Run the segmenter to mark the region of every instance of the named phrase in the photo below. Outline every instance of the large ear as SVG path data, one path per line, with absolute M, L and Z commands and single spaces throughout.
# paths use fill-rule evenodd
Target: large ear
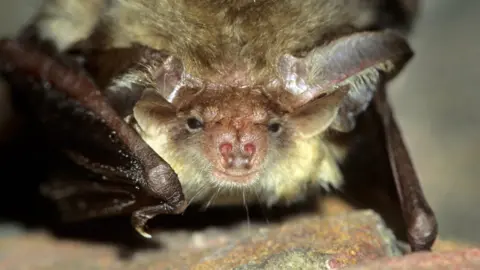
M 175 118 L 176 114 L 176 110 L 175 106 L 168 101 L 159 93 L 154 89 L 145 90 L 141 98 L 135 105 L 133 109 L 133 116 L 136 122 L 143 132 L 147 134 L 152 135 L 158 134 L 159 130 L 158 129 L 162 127 L 161 123 L 166 123 L 171 120 Z
M 330 128 L 347 133 L 354 128 L 356 116 L 365 110 L 371 101 L 379 84 L 395 76 L 414 54 L 404 38 L 391 30 L 374 32 L 362 32 L 339 38 L 323 46 L 315 48 L 304 57 L 300 58 L 289 55 L 282 56 L 279 62 L 278 71 L 283 84 L 283 88 L 292 94 L 293 98 L 289 102 L 292 109 L 297 110 L 313 102 L 317 104 L 317 111 L 324 116 L 316 118 L 329 122 Z M 345 91 L 344 85 L 349 87 L 343 98 L 339 99 L 337 95 L 331 95 L 337 91 Z M 326 117 L 325 110 L 322 106 L 334 109 L 330 114 L 331 118 Z M 322 122 L 317 125 L 324 127 L 326 122 Z M 323 101 L 315 101 L 318 99 L 327 99 Z
M 342 86 L 341 88 L 331 92 L 331 93 L 316 99 L 296 109 L 291 115 L 290 119 L 295 126 L 296 133 L 305 138 L 317 135 L 326 130 L 331 125 L 338 113 L 339 109 L 339 105 L 348 93 L 349 87 L 347 86 Z

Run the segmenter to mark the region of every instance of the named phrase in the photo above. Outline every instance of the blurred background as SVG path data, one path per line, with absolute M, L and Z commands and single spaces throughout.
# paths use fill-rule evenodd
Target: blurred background
M 416 26 L 410 38 L 416 55 L 407 67 L 392 83 L 389 90 L 395 111 L 420 177 L 427 197 L 436 213 L 440 224 L 440 235 L 445 238 L 451 238 L 480 243 L 480 198 L 478 194 L 480 190 L 480 183 L 478 179 L 480 175 L 480 111 L 476 106 L 480 106 L 480 89 L 475 83 L 480 77 L 480 0 L 424 0 Z M 0 36 L 11 36 L 24 24 L 40 5 L 41 0 L 2 0 L 0 4 Z M 0 89 L 0 128 L 9 111 L 6 101 L 6 93 Z

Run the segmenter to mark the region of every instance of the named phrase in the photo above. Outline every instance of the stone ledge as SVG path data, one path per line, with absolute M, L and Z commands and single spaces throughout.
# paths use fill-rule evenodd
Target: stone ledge
M 155 235 L 155 239 L 164 239 L 168 248 L 156 248 L 140 252 L 127 260 L 119 259 L 114 247 L 104 244 L 89 244 L 72 240 L 60 240 L 41 232 L 34 232 L 0 239 L 0 269 L 94 269 L 111 269 L 115 268 L 128 269 L 250 269 L 328 269 L 368 262 L 385 257 L 398 256 L 402 253 L 397 248 L 393 234 L 387 229 L 379 216 L 372 211 L 367 210 L 325 217 L 314 216 L 303 216 L 292 218 L 279 225 L 251 227 L 247 236 L 241 235 L 236 239 L 229 234 L 210 228 L 198 233 L 190 234 L 183 232 L 160 232 Z M 231 229 L 245 231 L 244 223 L 242 228 Z

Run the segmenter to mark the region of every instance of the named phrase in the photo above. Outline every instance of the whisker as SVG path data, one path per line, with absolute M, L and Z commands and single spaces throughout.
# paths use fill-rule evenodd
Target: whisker
M 250 224 L 249 211 L 248 206 L 246 202 L 245 195 L 245 190 L 243 190 L 242 193 L 243 199 L 243 203 L 245 207 L 247 216 L 247 227 L 248 235 L 250 235 Z
M 202 191 L 203 192 L 206 187 L 207 187 L 208 183 L 204 183 L 198 190 L 192 198 L 188 201 L 186 209 L 187 208 L 188 208 L 193 201 L 194 201 L 195 197 L 199 195 Z
M 216 198 L 219 194 L 222 188 L 221 186 L 219 187 L 217 187 L 217 189 L 216 193 L 214 193 L 208 202 L 204 207 L 203 210 L 207 210 L 210 205 Z
M 212 194 L 208 202 L 202 206 L 201 210 L 204 211 L 206 211 L 208 208 L 213 199 L 214 199 L 215 195 L 214 193 L 213 196 Z
M 264 217 L 267 224 L 268 226 L 270 223 L 268 217 L 267 213 L 266 215 L 265 207 L 263 203 L 261 203 L 261 200 L 257 190 L 254 187 L 253 189 L 255 196 L 256 194 L 258 204 L 262 213 L 263 217 Z

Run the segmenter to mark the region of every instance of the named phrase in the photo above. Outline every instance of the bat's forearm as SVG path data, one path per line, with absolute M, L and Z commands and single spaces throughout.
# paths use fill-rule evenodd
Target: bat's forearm
M 388 155 L 404 218 L 407 224 L 408 230 L 408 237 L 413 251 L 430 250 L 437 236 L 438 231 L 438 227 L 435 215 L 432 209 L 428 203 L 423 192 L 418 176 L 403 139 L 402 135 L 387 98 L 385 91 L 380 91 L 374 101 L 376 109 L 383 127 Z

